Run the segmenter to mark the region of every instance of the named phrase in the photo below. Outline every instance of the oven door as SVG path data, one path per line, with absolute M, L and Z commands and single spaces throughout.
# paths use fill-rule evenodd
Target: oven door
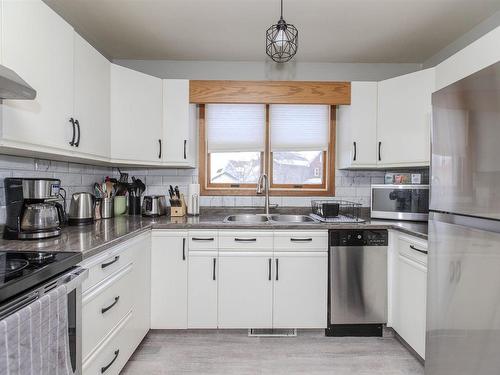
M 65 285 L 67 290 L 68 312 L 68 325 L 70 364 L 75 375 L 82 375 L 82 348 L 81 344 L 82 330 L 81 323 L 82 319 L 81 314 L 82 292 L 81 287 L 83 280 L 88 276 L 88 270 L 81 267 L 74 267 L 69 271 L 46 282 L 24 294 L 17 297 L 7 303 L 0 306 L 0 320 L 24 308 L 55 288 L 61 285 Z
M 372 185 L 371 190 L 371 218 L 420 221 L 427 221 L 429 209 L 429 185 Z

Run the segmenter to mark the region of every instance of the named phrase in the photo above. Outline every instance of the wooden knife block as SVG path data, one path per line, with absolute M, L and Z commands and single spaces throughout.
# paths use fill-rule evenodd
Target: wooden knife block
M 187 212 L 187 208 L 184 195 L 182 192 L 180 198 L 181 206 L 171 206 L 171 217 L 180 217 L 185 216 Z

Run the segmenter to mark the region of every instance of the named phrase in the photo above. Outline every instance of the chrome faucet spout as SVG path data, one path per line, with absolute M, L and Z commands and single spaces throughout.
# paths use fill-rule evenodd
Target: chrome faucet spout
M 268 177 L 264 172 L 259 178 L 257 185 L 256 193 L 260 195 L 265 193 L 265 215 L 269 215 L 270 204 L 269 191 L 269 179 Z

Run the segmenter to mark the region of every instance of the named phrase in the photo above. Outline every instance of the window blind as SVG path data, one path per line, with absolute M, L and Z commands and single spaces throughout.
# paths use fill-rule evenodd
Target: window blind
M 322 151 L 327 150 L 329 142 L 329 135 L 330 107 L 327 105 L 286 105 L 277 104 L 275 105 L 270 105 L 270 122 L 271 144 L 271 151 Z
M 209 153 L 214 152 L 236 152 L 240 151 L 253 152 L 260 152 L 264 151 L 265 120 L 266 121 L 265 105 L 261 104 L 207 104 L 205 108 L 206 112 L 205 114 L 207 134 L 207 148 Z

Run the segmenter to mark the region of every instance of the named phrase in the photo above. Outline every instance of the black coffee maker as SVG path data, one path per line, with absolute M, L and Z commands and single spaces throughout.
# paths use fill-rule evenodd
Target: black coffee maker
M 60 197 L 60 189 L 61 181 L 57 179 L 31 178 L 6 178 L 4 182 L 6 201 L 6 225 L 4 231 L 4 239 L 41 239 L 59 236 L 61 232 L 61 226 L 65 219 L 65 210 L 58 200 Z

